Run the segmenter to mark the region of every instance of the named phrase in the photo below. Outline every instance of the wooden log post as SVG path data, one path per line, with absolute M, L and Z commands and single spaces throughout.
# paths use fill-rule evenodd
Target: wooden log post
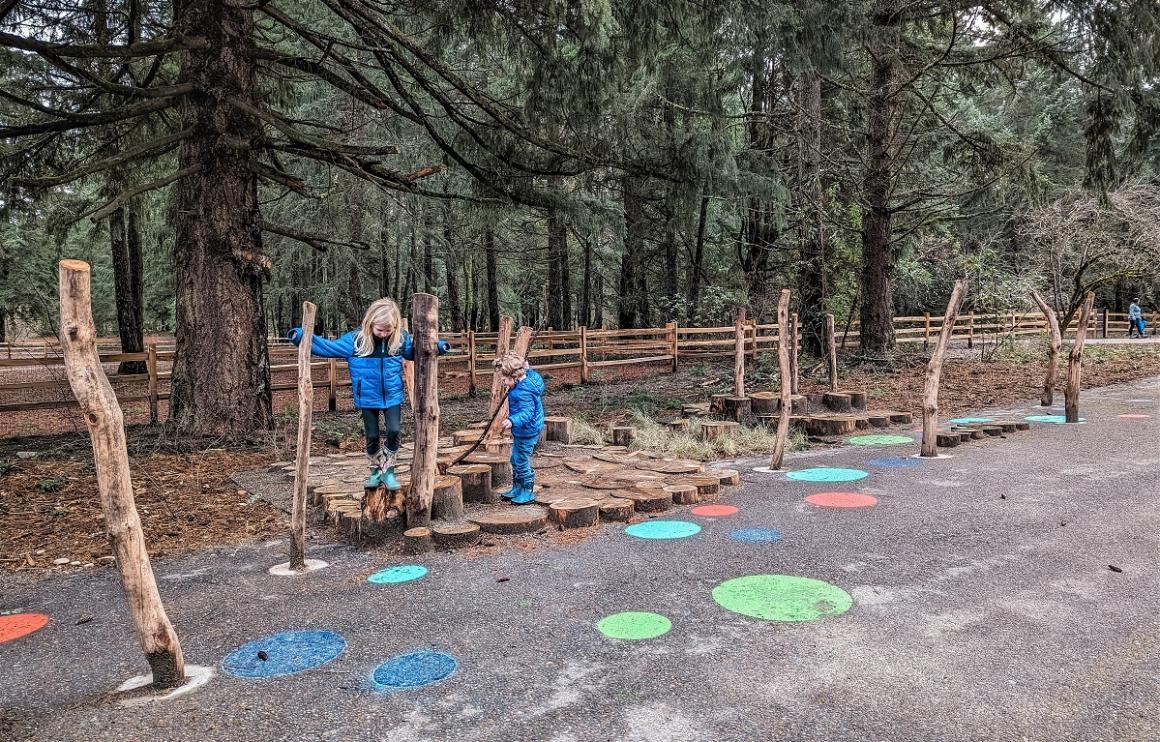
M 146 349 L 146 364 L 148 379 L 148 389 L 150 420 L 150 425 L 157 425 L 159 420 L 158 389 L 159 380 L 158 375 L 158 362 L 156 344 L 149 344 Z
M 474 330 L 469 330 L 467 334 L 468 346 L 468 392 L 469 396 L 474 397 L 477 390 L 476 378 L 477 368 L 476 339 Z
M 1056 312 L 1036 291 L 1031 291 L 1031 297 L 1043 313 L 1045 317 L 1049 334 L 1048 361 L 1041 401 L 1042 406 L 1051 406 L 1054 401 L 1054 387 L 1058 370 L 1059 354 L 1062 343 L 1062 337 Z
M 571 444 L 572 440 L 572 420 L 570 417 L 558 416 L 545 417 L 546 440 L 550 441 Z
M 1108 336 L 1109 314 L 1109 310 L 1105 307 L 1102 311 L 1102 319 L 1101 323 L 1102 325 L 1101 337 L 1105 340 Z
M 973 348 L 974 338 L 975 312 L 972 311 L 969 316 L 968 325 L 968 334 L 967 345 L 968 349 Z
M 98 489 L 107 530 L 139 643 L 152 670 L 153 687 L 159 689 L 176 688 L 184 683 L 185 668 L 181 646 L 162 603 L 151 566 L 134 498 L 125 437 L 123 414 L 111 385 L 101 366 L 91 308 L 90 267 L 84 261 L 64 260 L 59 265 L 60 312 L 60 339 L 64 364 L 71 389 L 81 408 L 92 442 Z
M 735 326 L 735 346 L 734 353 L 735 357 L 734 372 L 734 397 L 739 398 L 745 398 L 745 375 L 746 311 L 744 306 L 738 308 Z
M 943 323 L 935 349 L 928 364 L 927 375 L 924 390 L 923 425 L 921 457 L 937 457 L 938 396 L 943 358 L 949 342 L 967 284 L 961 280 L 955 283 L 944 317 Z
M 586 326 L 579 327 L 579 369 L 580 383 L 585 384 L 589 383 L 588 346 L 588 331 Z
M 298 421 L 297 446 L 290 527 L 290 549 L 289 570 L 302 571 L 306 569 L 305 555 L 306 501 L 312 434 L 313 391 L 311 361 L 312 340 L 317 306 L 305 300 L 302 311 L 302 336 L 298 346 Z
M 1079 401 L 1082 367 L 1082 356 L 1089 323 L 1091 318 L 1094 299 L 1094 293 L 1089 291 L 1082 306 L 1076 330 L 1076 335 L 1069 356 L 1068 371 L 1065 389 L 1065 419 L 1067 423 L 1080 423 L 1079 412 Z
M 515 353 L 523 358 L 527 358 L 535 331 L 532 327 L 522 326 L 518 332 L 513 346 L 510 351 Z M 506 395 L 502 394 L 502 380 L 500 397 L 502 409 L 493 421 L 484 438 L 492 440 L 504 437 L 502 423 L 508 414 L 508 405 L 506 399 Z M 496 373 L 495 378 L 500 380 L 500 374 Z
M 631 426 L 613 426 L 610 430 L 614 446 L 630 447 L 635 440 L 636 436 L 636 429 Z
M 830 391 L 834 392 L 838 391 L 838 373 L 837 368 L 835 319 L 833 314 L 827 313 L 825 319 L 828 353 L 828 371 Z
M 337 378 L 338 374 L 337 365 L 337 359 L 331 357 L 327 362 L 328 374 L 328 410 L 332 412 L 336 411 L 337 399 Z
M 790 364 L 791 394 L 795 395 L 799 394 L 800 384 L 799 359 L 800 354 L 799 323 L 799 317 L 797 312 L 793 312 L 791 318 L 791 341 Z
M 666 329 L 668 334 L 669 352 L 671 356 L 671 372 L 676 373 L 679 369 L 679 330 L 677 322 L 670 322 L 666 324 Z
M 412 296 L 412 306 L 415 382 L 415 435 L 413 459 L 411 467 L 411 488 L 406 499 L 407 527 L 430 526 L 435 481 L 438 476 L 436 465 L 439 434 L 438 365 L 437 343 L 439 302 L 437 297 L 423 292 Z
M 929 312 L 924 312 L 924 321 L 923 344 L 924 351 L 929 349 L 930 329 L 931 329 Z
M 791 390 L 788 339 L 789 309 L 790 293 L 789 289 L 782 289 L 778 304 L 778 357 L 780 380 L 780 407 L 774 448 L 769 469 L 781 470 L 783 462 L 790 424 L 791 408 Z M 828 327 L 831 331 L 830 347 L 833 348 L 833 316 L 828 314 Z

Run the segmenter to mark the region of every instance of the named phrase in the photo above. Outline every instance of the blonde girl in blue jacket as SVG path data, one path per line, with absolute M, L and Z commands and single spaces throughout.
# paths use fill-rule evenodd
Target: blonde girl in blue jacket
M 513 488 L 502 496 L 518 506 L 534 502 L 534 472 L 531 466 L 531 457 L 545 423 L 542 398 L 545 388 L 544 379 L 517 354 L 509 353 L 495 361 L 495 368 L 509 392 L 507 399 L 509 414 L 502 424 L 503 428 L 511 431 L 513 438 L 511 461 L 513 472 Z
M 400 445 L 401 409 L 404 397 L 403 360 L 413 360 L 413 342 L 410 334 L 402 330 L 400 310 L 396 302 L 389 298 L 380 298 L 370 305 L 358 330 L 351 331 L 334 340 L 313 336 L 312 354 L 321 357 L 346 359 L 348 365 L 354 403 L 361 413 L 366 439 L 366 452 L 371 472 L 364 485 L 369 488 L 384 486 L 392 492 L 401 489 L 395 474 L 397 452 Z M 288 333 L 288 338 L 296 345 L 301 341 L 302 328 L 295 328 Z M 439 354 L 447 353 L 451 346 L 441 339 L 438 343 Z M 380 429 L 380 415 L 384 424 Z

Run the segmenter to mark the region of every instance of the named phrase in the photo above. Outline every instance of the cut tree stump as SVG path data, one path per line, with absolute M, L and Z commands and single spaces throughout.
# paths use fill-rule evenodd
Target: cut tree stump
M 502 456 L 507 457 L 511 456 L 512 444 L 511 440 L 497 439 L 484 441 L 481 447 L 485 452 Z
M 1021 431 L 1025 431 L 1030 430 L 1030 423 L 1023 421 L 1019 421 L 1015 423 L 1017 430 Z
M 630 499 L 634 504 L 634 509 L 638 512 L 660 512 L 670 509 L 673 504 L 672 494 L 663 489 L 663 483 L 661 489 L 641 489 L 639 485 L 631 490 L 626 490 L 621 493 L 624 499 Z
M 724 400 L 729 395 L 721 393 L 723 394 L 711 394 L 710 401 L 708 407 L 708 412 L 711 414 L 720 414 L 724 408 Z
M 722 414 L 728 419 L 739 423 L 751 415 L 751 400 L 747 397 L 726 397 L 723 401 L 723 405 Z
M 473 444 L 482 437 L 484 431 L 468 429 L 467 430 L 455 431 L 452 435 L 453 445 L 458 446 L 466 444 Z
M 865 391 L 850 391 L 846 393 L 850 396 L 850 401 L 852 409 L 865 410 L 867 403 L 867 395 Z
M 389 511 L 393 509 L 400 512 L 405 511 L 405 494 L 403 490 L 392 492 L 383 487 L 366 490 L 364 499 L 365 509 L 368 520 L 374 523 L 383 523 L 387 518 Z
M 538 531 L 546 526 L 548 521 L 548 512 L 545 508 L 529 505 L 516 507 L 504 506 L 482 509 L 471 514 L 468 519 L 484 532 L 501 535 L 508 535 L 530 533 Z
M 696 417 L 710 414 L 709 403 L 698 403 L 696 404 L 683 405 L 681 413 L 683 417 Z
M 707 420 L 701 422 L 701 438 L 706 441 L 710 441 L 725 437 L 735 437 L 739 428 L 739 423 L 732 421 L 711 421 Z
M 424 527 L 416 527 L 404 531 L 404 536 L 407 552 L 410 554 L 421 554 L 429 552 L 434 548 L 434 544 L 431 529 Z
M 1003 427 L 1000 425 L 986 424 L 981 426 L 982 432 L 989 436 L 998 437 L 1003 434 Z
M 361 510 L 347 510 L 342 513 L 339 529 L 351 542 L 356 544 L 361 541 L 361 536 L 363 516 Z
M 631 518 L 634 512 L 634 504 L 632 500 L 626 498 L 616 497 L 603 500 L 599 505 L 599 509 L 600 519 L 606 521 L 626 522 Z
M 720 484 L 720 478 L 714 475 L 691 476 L 683 480 L 689 484 L 695 486 L 698 492 L 701 497 L 713 496 L 719 494 Z
M 688 419 L 678 419 L 666 422 L 666 428 L 673 433 L 684 433 L 688 432 L 690 425 Z
M 957 447 L 962 441 L 961 437 L 956 433 L 937 433 L 937 446 L 941 448 Z
M 612 438 L 614 445 L 628 447 L 633 443 L 636 437 L 636 428 L 629 426 L 615 426 L 611 428 Z
M 571 486 L 565 486 L 561 487 L 553 486 L 536 493 L 535 502 L 540 505 L 549 506 L 553 503 L 561 500 L 574 498 L 594 496 L 597 494 L 588 490 Z
M 713 476 L 717 477 L 720 485 L 740 485 L 741 479 L 739 471 L 731 469 L 709 469 L 705 471 L 705 476 Z
M 841 392 L 826 392 L 823 396 L 823 403 L 826 408 L 834 412 L 849 412 L 852 408 L 851 396 L 847 393 Z
M 432 526 L 431 531 L 435 544 L 441 548 L 452 549 L 473 545 L 481 539 L 481 527 L 474 523 L 456 523 L 451 524 Z
M 889 427 L 891 423 L 889 415 L 878 413 L 869 413 L 866 418 L 870 425 L 875 428 L 884 428 Z
M 835 436 L 851 434 L 856 430 L 856 419 L 850 415 L 811 415 L 806 417 L 804 423 L 806 431 L 809 435 L 822 436 Z
M 693 484 L 676 484 L 664 486 L 664 491 L 670 494 L 675 505 L 688 505 L 700 502 L 701 498 L 697 487 Z
M 490 466 L 485 464 L 465 464 L 448 468 L 448 475 L 460 477 L 462 485 L 462 497 L 465 502 L 470 502 L 494 504 L 499 501 L 499 496 L 493 492 L 491 479 L 492 471 Z
M 572 420 L 568 417 L 545 417 L 545 426 L 546 438 L 548 441 L 572 444 Z
M 1014 422 L 1003 421 L 1002 422 L 995 423 L 1001 427 L 1004 433 L 1015 433 L 1018 429 L 1017 424 Z
M 508 488 L 512 486 L 512 469 L 509 456 L 490 453 L 481 453 L 477 452 L 467 457 L 464 462 L 475 464 L 485 464 L 491 467 L 491 483 L 493 488 L 498 489 Z
M 897 424 L 908 425 L 913 423 L 913 414 L 906 412 L 889 412 L 882 414 L 887 414 L 892 424 Z
M 776 413 L 778 409 L 779 401 L 778 395 L 773 392 L 756 392 L 749 395 L 750 405 L 750 411 L 755 415 L 771 415 Z
M 447 475 L 439 475 L 434 479 L 431 509 L 431 517 L 433 521 L 441 521 L 455 523 L 462 521 L 465 513 L 463 499 L 462 483 L 459 477 Z
M 562 529 L 569 529 L 589 527 L 597 524 L 599 520 L 599 504 L 597 500 L 589 498 L 568 498 L 552 503 L 549 507 L 550 518 Z

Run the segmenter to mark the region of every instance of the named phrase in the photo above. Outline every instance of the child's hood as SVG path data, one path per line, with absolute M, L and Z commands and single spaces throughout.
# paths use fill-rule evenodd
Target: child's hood
M 541 375 L 533 369 L 529 369 L 526 373 L 525 377 L 517 384 L 541 396 L 545 389 L 545 384 Z

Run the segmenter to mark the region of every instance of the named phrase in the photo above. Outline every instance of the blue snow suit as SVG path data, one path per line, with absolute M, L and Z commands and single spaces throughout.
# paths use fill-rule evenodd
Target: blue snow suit
M 513 480 L 517 487 L 521 485 L 530 492 L 534 484 L 534 473 L 530 463 L 530 459 L 544 425 L 544 412 L 542 397 L 545 387 L 543 379 L 535 370 L 529 369 L 524 377 L 511 390 L 508 396 L 509 416 L 512 426 L 513 443 L 511 457 L 511 462 L 513 469 Z

